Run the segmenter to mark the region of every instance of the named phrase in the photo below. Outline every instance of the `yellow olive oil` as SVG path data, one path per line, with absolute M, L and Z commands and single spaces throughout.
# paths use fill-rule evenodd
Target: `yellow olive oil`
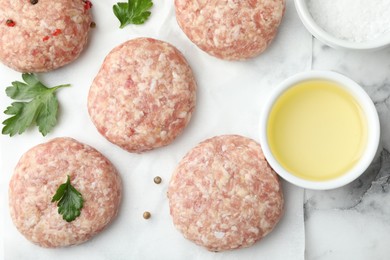
M 361 157 L 367 141 L 367 124 L 365 116 L 359 104 L 351 94 L 334 82 L 321 80 L 310 80 L 299 83 L 282 93 L 273 106 L 267 124 L 267 135 L 269 146 L 274 157 L 286 170 L 295 175 L 306 180 L 321 181 L 331 180 L 342 175 L 352 168 Z

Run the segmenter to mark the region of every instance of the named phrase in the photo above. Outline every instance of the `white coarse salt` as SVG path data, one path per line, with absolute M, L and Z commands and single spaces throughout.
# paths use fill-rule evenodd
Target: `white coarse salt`
M 377 39 L 387 34 L 390 36 L 390 0 L 307 0 L 309 11 L 317 24 L 329 33 L 338 38 L 354 42 L 365 42 Z

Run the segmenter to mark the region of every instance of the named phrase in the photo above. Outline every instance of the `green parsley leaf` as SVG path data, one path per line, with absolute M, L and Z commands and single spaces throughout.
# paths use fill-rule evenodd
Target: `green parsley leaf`
M 126 25 L 133 24 L 143 24 L 148 19 L 151 14 L 149 10 L 153 5 L 152 0 L 128 0 L 128 3 L 124 3 L 122 2 L 117 4 L 113 6 L 113 12 L 120 22 L 120 28 L 124 28 Z
M 14 81 L 11 86 L 6 88 L 6 93 L 9 98 L 19 101 L 11 104 L 4 112 L 7 115 L 11 116 L 3 122 L 2 134 L 13 136 L 16 134 L 21 134 L 29 127 L 35 123 L 38 127 L 43 136 L 48 134 L 56 124 L 57 120 L 58 106 L 58 101 L 54 93 L 57 89 L 70 86 L 71 85 L 62 85 L 52 88 L 48 88 L 39 81 L 34 74 L 26 73 L 21 76 L 25 82 Z
M 57 205 L 58 207 L 58 213 L 62 215 L 64 220 L 70 222 L 74 220 L 79 216 L 80 216 L 81 210 L 83 206 L 83 200 L 82 196 L 71 184 L 69 174 L 67 177 L 67 182 L 60 185 L 53 197 L 51 202 L 59 201 Z

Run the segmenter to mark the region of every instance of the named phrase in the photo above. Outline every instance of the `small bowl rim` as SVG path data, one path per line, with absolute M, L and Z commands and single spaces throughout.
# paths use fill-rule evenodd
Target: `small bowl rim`
M 390 43 L 390 34 L 372 41 L 364 42 L 354 42 L 338 38 L 335 36 L 327 32 L 321 27 L 316 23 L 309 11 L 307 4 L 307 0 L 294 0 L 296 9 L 299 16 L 302 22 L 306 28 L 312 35 L 326 44 L 334 48 L 339 49 L 362 50 L 360 51 L 378 50 L 387 47 Z
M 338 188 L 347 184 L 358 178 L 369 166 L 372 162 L 377 152 L 380 139 L 380 125 L 378 113 L 373 102 L 369 96 L 361 86 L 351 79 L 341 74 L 331 71 L 319 71 L 313 70 L 311 71 L 302 72 L 286 79 L 277 86 L 269 96 L 263 107 L 260 118 L 260 142 L 264 155 L 268 162 L 278 175 L 287 181 L 300 187 L 315 190 L 326 190 Z M 270 113 L 277 99 L 288 89 L 300 82 L 315 79 L 329 80 L 337 83 L 351 94 L 359 104 L 366 117 L 367 125 L 367 144 L 359 162 L 351 169 L 339 177 L 325 181 L 313 181 L 300 178 L 283 168 L 273 155 L 268 144 L 267 131 L 267 126 Z

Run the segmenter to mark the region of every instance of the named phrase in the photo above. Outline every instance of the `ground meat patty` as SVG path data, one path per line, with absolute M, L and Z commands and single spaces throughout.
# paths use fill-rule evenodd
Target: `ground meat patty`
M 176 16 L 179 25 L 190 40 L 207 53 L 219 58 L 229 60 L 241 60 L 250 58 L 256 56 L 264 51 L 275 36 L 285 10 L 285 0 L 221 0 L 217 1 L 209 0 L 175 0 Z
M 89 239 L 104 229 L 117 214 L 121 198 L 121 180 L 113 165 L 101 154 L 91 147 L 80 143 L 70 138 L 57 138 L 34 147 L 24 154 L 18 163 L 9 185 L 9 204 L 12 220 L 19 231 L 30 241 L 44 247 L 60 247 L 79 244 Z M 71 179 L 71 183 L 82 195 L 84 203 L 80 216 L 70 223 L 66 222 L 58 212 L 57 204 L 50 201 L 61 183 L 65 183 L 68 175 Z
M 168 43 L 149 38 L 138 38 L 126 42 L 112 50 L 106 58 L 90 89 L 88 100 L 88 106 L 90 117 L 100 133 L 113 143 L 130 152 L 135 152 L 139 153 L 169 144 L 183 131 L 190 119 L 195 106 L 196 98 L 196 84 L 191 70 L 185 59 L 177 49 Z
M 282 215 L 284 201 L 280 183 L 278 178 L 265 159 L 259 144 L 252 140 L 244 137 L 233 135 L 213 137 L 201 143 L 189 152 L 181 161 L 175 171 L 169 185 L 168 194 L 171 215 L 176 228 L 183 233 L 186 238 L 212 251 L 220 251 L 250 246 L 270 232 L 278 222 Z
M 77 58 L 86 44 L 91 21 L 90 8 L 90 2 L 82 0 L 39 0 L 35 5 L 33 0 L 0 0 L 0 59 L 2 63 L 20 72 L 43 72 L 53 70 L 69 63 Z

